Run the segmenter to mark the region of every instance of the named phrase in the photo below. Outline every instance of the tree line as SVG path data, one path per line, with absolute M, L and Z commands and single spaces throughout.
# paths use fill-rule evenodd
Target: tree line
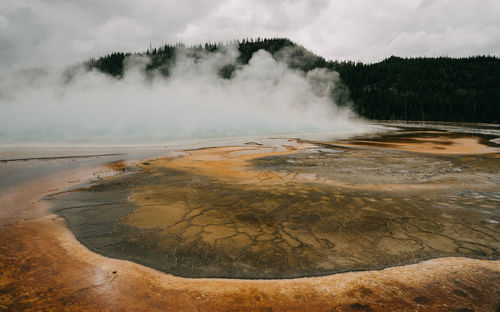
M 203 45 L 186 46 L 182 44 L 166 45 L 135 54 L 117 52 L 95 59 L 90 60 L 85 64 L 90 68 L 94 68 L 118 78 L 123 76 L 125 58 L 131 55 L 147 55 L 151 60 L 145 70 L 150 71 L 156 70 L 167 76 L 179 50 L 195 58 L 200 57 L 204 53 L 211 53 L 235 44 L 239 52 L 238 63 L 247 65 L 254 52 L 262 49 L 267 51 L 275 57 L 287 63 L 289 67 L 306 72 L 316 68 L 325 68 L 337 71 L 343 84 L 338 86 L 331 95 L 339 105 L 351 105 L 357 113 L 369 119 L 388 120 L 439 121 L 477 122 L 500 123 L 500 58 L 493 56 L 477 56 L 462 58 L 441 57 L 431 58 L 426 57 L 410 58 L 390 57 L 378 63 L 367 64 L 349 61 L 328 61 L 287 39 L 279 38 L 264 39 L 259 38 L 239 40 L 223 43 L 207 43 Z M 221 69 L 220 76 L 229 79 L 236 67 L 229 65 Z

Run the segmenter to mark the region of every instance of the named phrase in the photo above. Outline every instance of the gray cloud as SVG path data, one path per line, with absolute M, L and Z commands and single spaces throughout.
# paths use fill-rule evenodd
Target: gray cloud
M 269 1 L 221 0 L 206 1 L 158 0 L 4 0 L 0 4 L 0 61 L 4 70 L 16 67 L 28 67 L 47 64 L 66 64 L 117 50 L 138 51 L 145 50 L 151 40 L 156 45 L 175 42 L 200 43 L 209 40 L 222 41 L 245 37 L 288 37 L 321 55 L 331 59 L 350 59 L 370 62 L 379 60 L 391 55 L 410 56 L 422 55 L 429 56 L 447 55 L 454 56 L 463 56 L 475 54 L 500 54 L 500 2 L 493 0 L 466 1 L 462 0 L 410 0 L 406 1 L 390 0 L 372 1 L 366 0 L 334 1 L 320 0 L 316 1 L 298 0 Z

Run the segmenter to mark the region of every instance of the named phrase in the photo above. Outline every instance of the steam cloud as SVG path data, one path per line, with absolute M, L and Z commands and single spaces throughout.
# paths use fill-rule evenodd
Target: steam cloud
M 97 144 L 159 144 L 181 139 L 324 132 L 358 132 L 365 127 L 348 108 L 338 108 L 331 100 L 330 92 L 339 79 L 337 73 L 321 69 L 312 70 L 306 74 L 291 69 L 283 62 L 277 61 L 268 53 L 262 50 L 255 53 L 248 65 L 237 65 L 238 49 L 228 48 L 221 52 L 202 55 L 199 59 L 180 53 L 170 71 L 170 76 L 166 77 L 159 74 L 146 74 L 145 67 L 150 60 L 145 57 L 132 56 L 127 59 L 124 77 L 118 80 L 96 71 L 87 71 L 81 68 L 73 78 L 68 80 L 63 70 L 45 70 L 20 72 L 0 78 L 0 144 Z M 230 80 L 219 77 L 219 70 L 229 64 L 237 66 Z

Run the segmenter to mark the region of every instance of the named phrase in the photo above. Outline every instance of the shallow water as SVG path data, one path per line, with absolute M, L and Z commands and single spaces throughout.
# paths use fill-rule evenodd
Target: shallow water
M 79 240 L 92 250 L 108 256 L 132 260 L 175 275 L 191 277 L 279 278 L 320 275 L 346 271 L 374 269 L 412 263 L 443 256 L 464 256 L 483 259 L 500 259 L 500 159 L 491 135 L 465 134 L 406 128 L 389 135 L 332 142 L 298 142 L 294 140 L 270 140 L 222 149 L 212 148 L 193 151 L 169 159 L 148 162 L 136 167 L 124 168 L 124 174 L 52 198 L 55 212 L 64 217 Z M 469 139 L 490 150 L 474 153 L 469 145 L 467 155 L 432 153 L 434 144 L 441 148 L 456 147 L 456 142 L 447 139 Z M 411 152 L 402 145 L 387 145 L 387 143 L 411 144 Z

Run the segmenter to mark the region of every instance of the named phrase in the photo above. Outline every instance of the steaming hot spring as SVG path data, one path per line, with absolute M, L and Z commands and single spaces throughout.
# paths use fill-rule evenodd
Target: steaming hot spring
M 493 311 L 498 306 L 500 275 L 500 129 L 498 125 L 433 123 L 419 124 L 369 122 L 353 114 L 350 103 L 334 103 L 330 94 L 342 94 L 338 73 L 323 68 L 301 73 L 276 60 L 267 51 L 256 52 L 245 66 L 234 66 L 231 79 L 220 78 L 220 69 L 233 64 L 238 55 L 229 50 L 194 60 L 181 54 L 167 77 L 143 71 L 148 60 L 134 56 L 127 59 L 124 76 L 117 80 L 97 71 L 25 73 L 1 82 L 2 98 L 9 98 L 0 115 L 0 143 L 10 146 L 0 149 L 0 310 L 50 310 L 245 311 L 249 310 L 376 311 L 398 310 L 453 311 Z M 31 86 L 21 92 L 18 85 Z
M 19 186 L 2 195 L 4 206 L 1 218 L 6 225 L 0 231 L 3 243 L 0 259 L 4 276 L 27 275 L 22 285 L 11 279 L 12 286 L 21 294 L 32 289 L 59 289 L 49 298 L 60 298 L 73 294 L 79 301 L 103 293 L 117 305 L 161 304 L 166 297 L 175 307 L 198 301 L 210 307 L 238 307 L 244 302 L 265 306 L 271 303 L 286 306 L 291 302 L 318 307 L 364 305 L 372 298 L 406 307 L 414 305 L 453 305 L 456 297 L 487 304 L 493 296 L 487 286 L 498 281 L 500 270 L 496 261 L 499 257 L 499 152 L 496 128 L 477 128 L 437 125 L 378 124 L 376 134 L 355 135 L 347 139 L 326 134 L 272 137 L 237 138 L 193 143 L 189 146 L 129 148 L 50 149 L 54 156 L 22 161 L 11 158 L 3 161 L 2 171 L 28 172 L 35 163 L 39 171 L 31 177 L 7 176 Z M 114 301 L 113 297 L 125 293 L 128 299 L 121 302 Z M 397 301 L 392 292 L 401 288 Z M 18 210 L 19 205 L 26 205 L 29 210 Z

